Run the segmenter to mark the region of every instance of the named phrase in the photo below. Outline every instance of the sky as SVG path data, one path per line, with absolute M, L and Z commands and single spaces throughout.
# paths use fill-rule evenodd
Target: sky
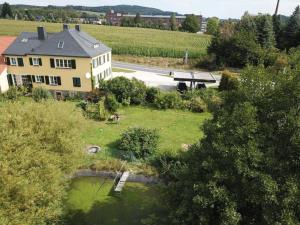
M 138 5 L 157 8 L 167 11 L 172 11 L 184 14 L 187 13 L 201 14 L 205 17 L 209 17 L 216 16 L 220 18 L 240 18 L 246 10 L 252 14 L 265 13 L 273 14 L 276 7 L 277 0 L 97 0 L 87 0 L 81 1 L 77 0 L 38 0 L 40 1 L 32 0 L 5 0 L 11 4 L 21 4 L 44 5 L 61 5 L 59 6 L 70 5 L 97 6 L 125 4 L 130 5 Z M 296 6 L 300 4 L 300 0 L 281 0 L 279 11 L 280 14 L 287 15 L 291 15 Z

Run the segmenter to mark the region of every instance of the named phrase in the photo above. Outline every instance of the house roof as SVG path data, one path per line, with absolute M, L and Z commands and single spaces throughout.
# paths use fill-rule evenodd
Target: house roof
M 16 38 L 17 37 L 7 36 L 0 36 L 0 74 L 4 71 L 7 66 L 6 65 L 4 61 L 4 56 L 3 58 L 2 54 L 8 47 Z
M 25 32 L 21 33 L 9 48 L 6 49 L 3 54 L 8 55 L 38 55 L 61 56 L 84 57 L 94 57 L 111 51 L 112 50 L 101 42 L 92 37 L 86 33 L 75 29 L 66 29 L 62 31 L 57 33 L 47 33 L 45 40 L 39 40 L 37 32 Z M 61 43 L 61 48 L 58 47 L 59 43 Z

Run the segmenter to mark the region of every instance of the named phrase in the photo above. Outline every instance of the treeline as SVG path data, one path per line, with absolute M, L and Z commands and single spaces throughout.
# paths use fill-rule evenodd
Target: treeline
M 263 64 L 267 66 L 275 63 L 286 58 L 286 53 L 292 48 L 300 45 L 300 8 L 298 6 L 287 22 L 282 21 L 280 16 L 273 16 L 260 14 L 254 17 L 246 12 L 239 22 L 235 23 L 230 21 L 220 23 L 214 34 L 211 44 L 208 49 L 208 53 L 210 54 L 210 63 L 214 64 L 217 66 L 244 67 L 245 65 L 250 64 L 254 65 Z
M 200 31 L 200 24 L 198 18 L 194 15 L 187 15 L 185 21 L 181 24 L 176 21 L 176 15 L 177 14 L 173 13 L 168 20 L 163 20 L 165 19 L 150 21 L 152 20 L 143 19 L 139 13 L 138 12 L 134 18 L 126 17 L 122 18 L 121 26 L 126 27 L 137 27 L 148 28 L 166 30 L 179 31 L 195 33 L 199 31 Z
M 58 7 L 54 6 L 40 7 L 35 7 L 15 6 L 11 6 L 7 3 L 4 3 L 0 8 L 0 18 L 11 19 L 23 20 L 32 21 L 55 22 L 59 23 L 62 22 L 69 22 L 67 23 L 78 22 L 76 19 L 80 18 L 87 22 L 91 19 L 97 19 L 101 17 L 99 16 L 85 12 L 80 12 L 70 7 Z

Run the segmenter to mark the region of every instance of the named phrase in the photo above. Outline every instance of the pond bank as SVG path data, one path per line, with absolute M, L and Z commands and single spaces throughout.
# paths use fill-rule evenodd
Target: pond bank
M 109 178 L 113 179 L 117 176 L 121 176 L 121 173 L 109 171 L 96 171 L 88 169 L 81 169 L 77 171 L 76 171 L 74 175 L 70 178 L 89 177 L 98 177 Z M 135 182 L 147 184 L 157 184 L 161 182 L 161 180 L 157 177 L 145 176 L 143 175 L 130 173 L 130 174 L 127 180 L 129 182 Z

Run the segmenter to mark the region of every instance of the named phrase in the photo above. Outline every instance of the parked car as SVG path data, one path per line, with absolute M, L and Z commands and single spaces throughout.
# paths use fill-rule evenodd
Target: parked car
M 177 90 L 182 93 L 188 90 L 188 88 L 185 82 L 179 82 L 177 86 Z

